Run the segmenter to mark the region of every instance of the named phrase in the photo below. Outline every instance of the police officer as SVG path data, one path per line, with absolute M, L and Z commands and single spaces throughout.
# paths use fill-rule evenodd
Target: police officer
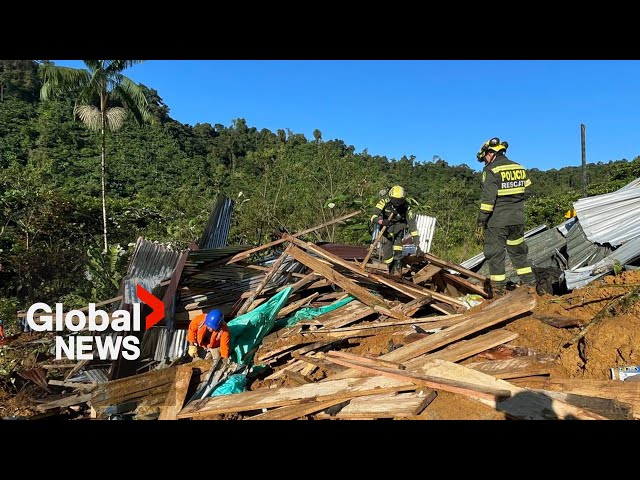
M 415 215 L 411 207 L 406 198 L 406 193 L 403 187 L 397 185 L 388 190 L 388 194 L 377 203 L 373 210 L 370 222 L 387 227 L 384 236 L 386 240 L 382 246 L 383 258 L 383 262 L 389 266 L 389 272 L 393 275 L 400 275 L 402 266 L 401 260 L 402 256 L 402 240 L 407 230 L 411 236 L 418 253 L 420 253 L 419 242 L 419 233 L 417 227 Z
M 524 238 L 525 217 L 524 212 L 525 193 L 531 182 L 524 167 L 506 157 L 508 143 L 500 141 L 497 136 L 484 142 L 477 154 L 477 160 L 485 163 L 482 175 L 483 186 L 480 210 L 478 215 L 475 234 L 478 241 L 484 242 L 484 254 L 489 266 L 490 278 L 493 296 L 498 297 L 505 295 L 506 286 L 505 263 L 505 249 L 508 253 L 522 284 L 535 285 L 535 278 L 528 256 L 528 248 Z

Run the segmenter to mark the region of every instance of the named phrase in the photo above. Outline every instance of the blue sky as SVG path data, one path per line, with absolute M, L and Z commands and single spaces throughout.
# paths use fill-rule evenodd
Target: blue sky
M 452 165 L 466 164 L 475 170 L 482 169 L 474 155 L 484 141 L 495 136 L 510 143 L 508 156 L 528 168 L 550 169 L 581 165 L 580 124 L 586 124 L 586 154 L 588 163 L 635 158 L 640 152 L 640 60 L 287 60 L 150 60 L 123 71 L 125 75 L 156 90 L 169 108 L 171 117 L 185 124 L 208 123 L 230 126 L 234 118 L 245 118 L 249 126 L 274 131 L 281 128 L 313 138 L 313 130 L 320 129 L 324 140 L 340 139 L 360 153 L 366 148 L 371 155 L 383 155 L 391 159 L 414 155 L 418 161 L 431 161 L 437 155 Z M 55 60 L 55 64 L 80 68 L 85 67 L 81 61 Z

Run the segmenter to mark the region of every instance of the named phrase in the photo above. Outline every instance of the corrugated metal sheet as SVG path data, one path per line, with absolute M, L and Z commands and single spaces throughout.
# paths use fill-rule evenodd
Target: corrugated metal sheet
M 223 195 L 219 195 L 210 214 L 208 222 L 201 237 L 198 242 L 198 246 L 202 249 L 210 249 L 223 247 L 227 245 L 233 209 L 233 201 Z
M 615 192 L 581 199 L 574 203 L 574 207 L 587 239 L 592 242 L 603 244 L 607 243 L 613 246 L 617 246 L 640 235 L 640 216 L 638 212 L 640 208 L 640 188 L 638 188 L 638 178 L 631 183 Z
M 484 253 L 480 253 L 464 261 L 460 265 L 463 267 L 472 270 L 476 267 L 484 262 L 485 258 Z M 525 232 L 525 238 L 529 238 L 547 229 L 547 225 L 541 225 Z
M 123 308 L 124 303 L 130 304 L 138 301 L 136 293 L 136 285 L 140 283 L 146 290 L 150 292 L 161 282 L 166 279 L 170 278 L 180 258 L 181 251 L 173 250 L 159 243 L 148 241 L 141 237 L 139 237 L 136 244 L 135 249 L 129 264 L 127 274 L 122 281 L 122 292 L 124 298 L 115 309 Z
M 616 263 L 623 265 L 634 261 L 640 258 L 640 236 L 623 245 L 603 259 L 593 265 L 564 271 L 567 288 L 571 290 L 582 287 L 612 271 Z
M 430 252 L 431 247 L 436 225 L 436 218 L 431 216 L 423 215 L 416 215 L 416 219 L 418 231 L 420 235 L 420 243 L 419 245 L 421 250 L 426 253 Z
M 416 215 L 416 222 L 420 238 L 420 247 L 423 252 L 429 253 L 431 248 L 436 225 L 436 218 L 425 215 Z M 374 224 L 371 243 L 372 245 L 379 233 L 381 228 L 380 224 Z M 382 253 L 382 245 L 386 240 L 384 237 L 378 244 L 374 252 L 374 256 L 380 257 Z
M 558 266 L 558 262 L 556 259 L 558 252 L 564 248 L 566 244 L 566 238 L 555 228 L 553 228 L 527 238 L 526 243 L 529 249 L 528 257 L 533 266 L 544 267 Z M 517 283 L 519 279 L 511 262 L 510 256 L 506 253 L 505 272 L 508 280 Z M 486 262 L 477 272 L 488 276 L 490 271 Z
M 186 329 L 177 329 L 171 332 L 167 328 L 161 327 L 153 327 L 145 332 L 141 344 L 141 358 L 152 358 L 157 361 L 167 360 L 172 361 L 183 356 L 186 353 L 188 346 Z
M 582 228 L 580 221 L 576 221 L 566 237 L 567 241 L 568 268 L 571 269 L 596 263 L 611 253 L 612 249 L 606 246 L 603 246 L 592 243 L 588 240 Z
M 91 369 L 85 370 L 82 373 L 66 380 L 76 382 L 95 382 L 99 384 L 108 382 L 108 369 L 98 368 Z

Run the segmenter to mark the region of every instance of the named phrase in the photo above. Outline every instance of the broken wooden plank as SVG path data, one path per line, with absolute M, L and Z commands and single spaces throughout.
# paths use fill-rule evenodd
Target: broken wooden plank
M 429 264 L 420 270 L 413 276 L 412 281 L 416 284 L 421 283 L 429 279 L 442 270 L 441 268 L 435 265 Z
M 411 317 L 421 308 L 426 305 L 433 301 L 433 296 L 429 294 L 426 294 L 422 296 L 417 298 L 405 304 L 400 305 L 400 309 L 406 316 Z
M 428 295 L 435 299 L 458 308 L 462 308 L 464 304 L 458 299 L 445 294 L 434 291 L 428 290 L 422 287 L 410 283 L 398 278 L 391 279 L 384 274 L 375 274 L 371 273 L 371 278 L 385 285 L 398 291 L 411 298 L 415 299 L 423 297 Z
M 183 407 L 193 373 L 193 369 L 189 364 L 178 366 L 173 384 L 170 389 L 160 413 L 158 420 L 175 420 L 177 414 Z
M 377 297 L 367 290 L 355 284 L 355 283 L 333 269 L 322 263 L 307 253 L 292 245 L 290 248 L 290 254 L 297 260 L 320 274 L 328 280 L 338 285 L 365 304 L 374 310 L 395 318 L 401 318 L 404 316 L 396 312 L 391 312 L 382 298 Z M 288 235 L 287 238 L 292 238 Z
M 293 357 L 301 361 L 329 371 L 340 372 L 344 370 L 344 368 L 338 365 L 333 362 L 326 360 L 322 357 L 315 357 L 309 354 L 304 355 L 294 352 Z
M 341 351 L 330 351 L 326 353 L 327 356 L 336 357 L 340 357 L 344 358 L 348 360 L 350 359 L 358 362 L 367 364 L 371 364 L 375 366 L 380 366 L 395 369 L 404 370 L 405 366 L 399 363 L 387 361 L 368 355 L 363 356 Z
M 459 276 L 442 271 L 441 273 L 445 280 L 448 281 L 453 282 L 461 286 L 465 289 L 482 296 L 488 299 L 489 295 L 483 287 L 479 286 L 468 281 L 464 279 Z
M 524 387 L 556 391 L 561 391 L 568 394 L 572 394 L 616 400 L 622 403 L 630 404 L 633 408 L 634 412 L 634 417 L 640 418 L 640 383 L 614 380 L 575 379 L 554 378 L 548 379 L 532 379 L 512 380 L 514 384 Z
M 493 376 L 500 379 L 507 379 L 531 376 L 536 375 L 549 375 L 555 361 L 555 356 L 549 355 L 532 355 L 530 356 L 518 357 L 502 360 L 495 360 L 480 362 L 469 363 L 464 366 Z
M 67 381 L 53 380 L 53 379 L 48 381 L 49 386 L 50 385 L 74 388 L 81 389 L 92 389 L 97 387 L 98 383 L 94 381 L 90 382 L 77 382 Z
M 472 339 L 459 341 L 434 353 L 419 356 L 406 363 L 407 369 L 412 369 L 421 367 L 424 362 L 433 359 L 440 359 L 455 362 L 466 359 L 491 348 L 511 341 L 518 337 L 517 333 L 508 331 L 503 329 L 498 329 L 476 337 Z
M 177 418 L 193 418 L 214 413 L 227 413 L 249 411 L 303 403 L 314 401 L 324 401 L 353 398 L 359 396 L 393 392 L 398 391 L 410 391 L 415 390 L 415 385 L 410 382 L 377 376 L 369 378 L 356 378 L 321 382 L 293 387 L 283 387 L 272 389 L 264 389 L 208 398 L 199 410 L 195 410 L 191 404 L 187 404 L 179 414 Z
M 354 398 L 333 417 L 348 420 L 350 419 L 389 418 L 408 418 L 417 415 L 425 409 L 437 396 L 436 392 L 432 390 L 427 391 L 402 393 L 396 394 L 374 395 Z
M 462 307 L 463 303 L 457 299 L 435 292 L 428 291 L 409 282 L 405 282 L 398 278 L 387 275 L 381 275 L 363 271 L 360 266 L 347 261 L 320 248 L 315 245 L 292 237 L 285 234 L 284 237 L 293 244 L 312 252 L 319 256 L 324 258 L 336 265 L 339 265 L 358 275 L 388 286 L 410 297 L 415 299 L 426 295 L 430 295 L 434 298 L 458 307 Z M 389 315 L 397 318 L 395 315 Z
M 237 313 L 236 316 L 239 316 L 243 314 L 248 312 L 252 303 L 255 299 L 262 291 L 264 288 L 273 277 L 277 273 L 285 259 L 289 256 L 288 247 L 282 253 L 267 272 L 261 282 L 246 300 Z
M 425 338 L 399 348 L 383 356 L 383 359 L 403 363 L 418 356 L 459 340 L 481 330 L 531 311 L 536 306 L 536 298 L 525 288 L 519 288 L 491 303 L 478 312 L 471 312 L 463 315 L 464 320 L 449 328 Z
M 430 388 L 456 393 L 475 398 L 489 399 L 493 401 L 505 398 L 510 395 L 510 391 L 506 389 L 495 388 L 457 380 L 430 375 L 425 375 L 409 371 L 401 371 L 384 367 L 374 367 L 354 362 L 327 356 L 327 360 L 351 368 L 378 375 L 400 380 L 412 381 L 417 385 L 423 385 Z
M 277 314 L 277 318 L 283 318 L 307 304 L 317 297 L 320 293 L 316 292 L 308 296 L 292 303 L 282 308 Z
M 40 411 L 44 411 L 55 408 L 63 408 L 88 402 L 91 399 L 92 393 L 81 393 L 73 395 L 67 396 L 62 398 L 47 402 L 36 405 L 36 409 Z
M 581 408 L 570 405 L 545 395 L 544 391 L 534 391 L 522 388 L 508 382 L 458 364 L 436 359 L 423 364 L 421 371 L 425 374 L 474 383 L 488 387 L 507 390 L 511 393 L 511 397 L 498 402 L 489 399 L 477 398 L 477 401 L 503 412 L 512 418 L 531 420 L 568 419 L 580 419 L 589 420 L 606 419 L 602 416 Z
M 423 253 L 421 256 L 431 263 L 437 266 L 442 268 L 456 271 L 465 275 L 470 278 L 474 278 L 484 283 L 488 281 L 487 277 L 454 263 L 446 261 L 428 253 Z
M 283 375 L 289 378 L 297 383 L 297 384 L 302 385 L 306 384 L 313 383 L 313 381 L 306 377 L 305 374 L 298 372 L 290 371 L 286 369 L 283 370 Z
M 122 403 L 132 400 L 139 399 L 148 395 L 153 395 L 164 392 L 168 393 L 176 374 L 177 366 L 152 371 L 108 382 L 93 394 L 91 401 L 92 406 L 97 409 L 100 407 Z M 194 360 L 188 365 L 197 370 L 198 374 L 209 371 L 212 362 L 209 358 L 208 360 Z
M 316 401 L 295 405 L 281 407 L 273 409 L 264 413 L 247 418 L 247 420 L 292 420 L 321 411 L 340 403 L 346 402 L 344 399 L 334 399 L 327 401 Z
M 282 238 L 272 242 L 250 249 L 241 253 L 237 254 L 228 261 L 227 264 L 231 264 L 246 258 L 257 252 L 280 244 L 286 241 L 286 240 Z M 359 211 L 355 211 L 319 225 L 315 226 L 294 234 L 292 236 L 297 238 L 298 237 L 332 225 L 356 216 L 361 213 Z

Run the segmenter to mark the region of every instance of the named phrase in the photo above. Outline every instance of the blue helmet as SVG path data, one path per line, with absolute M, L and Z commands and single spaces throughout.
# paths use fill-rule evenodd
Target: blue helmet
M 205 325 L 211 329 L 216 330 L 219 328 L 224 317 L 223 313 L 218 309 L 214 309 L 207 313 L 205 320 Z

